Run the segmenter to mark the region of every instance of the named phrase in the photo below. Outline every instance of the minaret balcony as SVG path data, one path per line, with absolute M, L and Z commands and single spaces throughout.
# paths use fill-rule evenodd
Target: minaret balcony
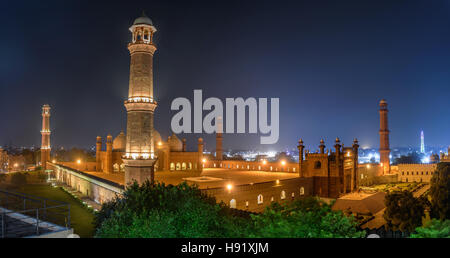
M 129 111 L 148 111 L 152 112 L 156 109 L 157 105 L 157 103 L 153 98 L 139 97 L 134 97 L 129 99 L 123 102 L 128 112 Z

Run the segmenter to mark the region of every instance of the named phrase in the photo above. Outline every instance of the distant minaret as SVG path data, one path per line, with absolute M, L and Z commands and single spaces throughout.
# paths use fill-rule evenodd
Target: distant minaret
M 389 157 L 390 153 L 389 140 L 388 119 L 388 115 L 387 102 L 383 99 L 382 99 L 379 104 L 380 108 L 379 112 L 380 114 L 380 128 L 379 132 L 380 136 L 380 150 L 379 148 L 380 156 L 380 163 L 382 166 L 382 174 L 390 174 L 390 161 Z
M 125 184 L 135 181 L 140 184 L 147 180 L 153 183 L 154 177 L 154 165 L 157 159 L 154 155 L 153 129 L 153 123 L 154 111 L 157 107 L 157 103 L 154 98 L 153 85 L 153 56 L 156 49 L 153 40 L 156 29 L 150 19 L 144 13 L 141 17 L 137 18 L 129 29 L 132 34 L 131 42 L 127 45 L 130 53 L 130 68 L 129 89 L 128 98 L 125 102 L 127 114 L 126 153 L 123 159 L 125 166 Z
M 41 133 L 42 137 L 41 144 L 41 165 L 44 170 L 47 168 L 47 161 L 50 161 L 50 153 L 51 149 L 50 140 L 50 106 L 46 104 L 42 106 L 42 128 Z
M 218 160 L 222 160 L 223 158 L 223 147 L 222 142 L 223 144 L 223 138 L 222 134 L 223 130 L 222 117 L 219 117 L 217 122 L 216 135 L 216 159 Z
M 420 151 L 421 153 L 425 153 L 425 149 L 424 138 L 424 133 L 422 129 L 421 134 L 421 142 Z

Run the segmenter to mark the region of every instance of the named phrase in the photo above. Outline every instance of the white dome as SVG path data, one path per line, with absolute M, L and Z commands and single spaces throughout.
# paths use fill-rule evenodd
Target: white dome
M 173 133 L 170 137 L 169 136 L 168 142 L 170 149 L 170 151 L 182 151 L 182 148 L 183 144 L 181 140 Z
M 162 141 L 161 138 L 160 133 L 156 130 L 154 128 L 153 132 L 153 136 L 152 134 L 154 144 L 158 145 L 156 144 L 159 144 L 157 143 Z
M 125 151 L 126 147 L 126 137 L 123 131 L 121 131 L 119 135 L 113 140 L 113 150 L 116 151 Z

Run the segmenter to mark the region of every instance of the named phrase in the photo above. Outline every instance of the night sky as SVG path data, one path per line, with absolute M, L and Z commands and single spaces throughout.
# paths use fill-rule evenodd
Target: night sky
M 203 89 L 204 97 L 220 97 L 224 102 L 226 97 L 280 97 L 280 139 L 276 145 L 259 146 L 259 135 L 224 135 L 224 149 L 278 149 L 295 147 L 299 138 L 303 138 L 308 148 L 316 148 L 322 136 L 330 148 L 336 135 L 348 146 L 355 136 L 360 140 L 361 147 L 378 147 L 378 132 L 379 126 L 378 101 L 384 97 L 389 105 L 389 124 L 391 132 L 391 146 L 420 146 L 420 130 L 424 130 L 426 145 L 441 146 L 450 144 L 450 1 L 440 1 L 188 1 L 66 1 L 3 1 L 0 8 L 0 118 L 0 145 L 11 143 L 16 146 L 40 146 L 41 106 L 48 103 L 52 108 L 51 127 L 52 146 L 92 147 L 96 136 L 116 135 L 126 127 L 126 113 L 123 103 L 128 94 L 129 54 L 126 46 L 132 37 L 128 28 L 144 9 L 158 30 L 155 37 L 158 49 L 154 59 L 154 90 L 159 103 L 155 118 L 155 127 L 165 139 L 169 135 L 171 117 L 176 113 L 170 110 L 170 102 L 177 97 L 193 98 L 193 89 Z M 214 135 L 204 135 L 207 149 L 214 148 Z M 187 136 L 189 149 L 196 149 L 196 134 Z

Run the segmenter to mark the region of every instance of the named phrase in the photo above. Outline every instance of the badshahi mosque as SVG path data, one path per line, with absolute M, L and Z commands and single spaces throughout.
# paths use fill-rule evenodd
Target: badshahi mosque
M 301 138 L 298 143 L 299 157 L 298 162 L 282 159 L 276 161 L 260 160 L 254 161 L 230 160 L 223 156 L 223 134 L 216 134 L 216 146 L 215 155 L 203 155 L 203 138 L 197 138 L 197 151 L 187 151 L 187 141 L 173 134 L 164 140 L 154 128 L 154 114 L 157 110 L 158 104 L 154 97 L 153 65 L 153 57 L 157 49 L 154 43 L 154 38 L 157 30 L 151 19 L 144 15 L 135 20 L 129 29 L 132 35 L 128 46 L 130 56 L 130 69 L 128 97 L 124 100 L 123 104 L 127 112 L 127 123 L 126 132 L 121 132 L 114 138 L 109 134 L 105 139 L 98 135 L 96 139 L 96 162 L 79 161 L 69 162 L 61 162 L 50 158 L 50 106 L 44 105 L 42 109 L 42 146 L 41 165 L 52 174 L 56 181 L 72 188 L 99 204 L 109 200 L 122 193 L 128 183 L 135 181 L 141 183 L 146 180 L 163 182 L 167 184 L 177 184 L 183 182 L 197 185 L 201 190 L 234 208 L 258 212 L 271 203 L 293 200 L 310 196 L 319 196 L 325 198 L 337 198 L 345 194 L 357 191 L 365 175 L 370 172 L 376 176 L 389 176 L 391 172 L 389 161 L 389 133 L 387 121 L 387 103 L 383 99 L 380 103 L 380 152 L 382 163 L 371 170 L 366 169 L 362 170 L 358 160 L 358 139 L 354 140 L 351 145 L 345 146 L 337 137 L 327 148 L 324 140 L 319 141 L 317 151 L 307 151 Z

